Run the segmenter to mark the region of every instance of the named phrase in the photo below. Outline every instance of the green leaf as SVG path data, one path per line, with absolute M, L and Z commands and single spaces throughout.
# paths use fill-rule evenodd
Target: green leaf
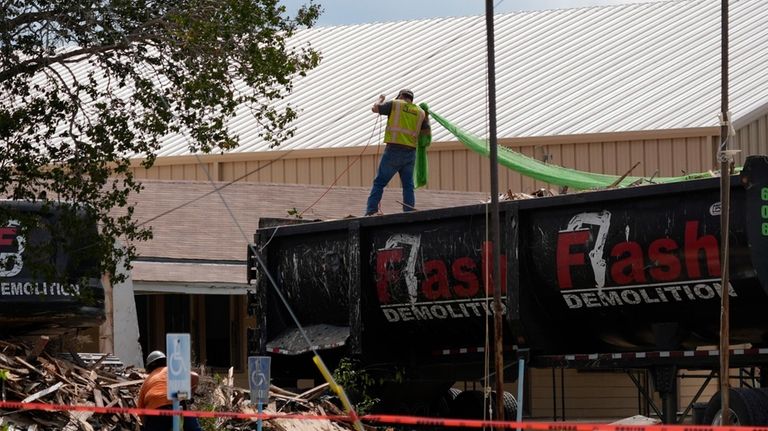
M 151 167 L 164 138 L 171 133 L 182 135 L 189 143 L 189 150 L 206 153 L 226 151 L 238 147 L 240 138 L 229 133 L 228 124 L 240 106 L 247 106 L 264 139 L 272 146 L 277 146 L 294 133 L 290 125 L 297 115 L 293 108 L 278 103 L 292 91 L 292 80 L 318 65 L 321 56 L 309 46 L 290 47 L 288 40 L 299 28 L 314 26 L 322 8 L 310 2 L 290 18 L 277 0 L 104 0 L 96 2 L 85 0 L 8 0 L 0 10 L 0 137 L 0 192 L 14 200 L 70 203 L 100 225 L 97 240 L 81 246 L 94 251 L 101 267 L 117 283 L 125 278 L 116 271 L 118 261 L 125 258 L 127 266 L 136 255 L 136 242 L 151 238 L 151 230 L 135 219 L 132 204 L 142 187 L 132 173 L 132 158 L 140 158 L 142 167 Z M 80 223 L 74 210 L 63 215 L 61 222 L 70 231 Z M 19 215 L 5 214 L 7 220 Z M 114 247 L 119 241 L 126 247 Z

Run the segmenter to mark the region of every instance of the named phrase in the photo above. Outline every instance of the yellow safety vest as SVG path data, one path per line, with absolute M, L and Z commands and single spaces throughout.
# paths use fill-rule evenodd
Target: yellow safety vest
M 387 143 L 395 143 L 411 147 L 415 149 L 417 146 L 419 133 L 426 114 L 418 105 L 401 100 L 396 99 L 392 101 L 392 106 L 387 123 L 384 140 Z

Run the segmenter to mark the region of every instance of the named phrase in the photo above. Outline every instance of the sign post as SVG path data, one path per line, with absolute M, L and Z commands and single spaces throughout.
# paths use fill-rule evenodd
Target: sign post
M 190 334 L 176 334 L 170 333 L 166 335 L 167 369 L 168 375 L 167 398 L 173 402 L 173 411 L 176 412 L 180 410 L 180 401 L 189 399 L 191 392 L 190 342 Z M 181 416 L 174 414 L 173 419 L 173 431 L 180 431 Z
M 262 431 L 262 420 L 263 404 L 269 402 L 270 374 L 271 358 L 267 356 L 252 356 L 248 358 L 249 385 L 251 396 L 251 402 L 257 404 L 259 416 L 257 422 L 257 431 Z

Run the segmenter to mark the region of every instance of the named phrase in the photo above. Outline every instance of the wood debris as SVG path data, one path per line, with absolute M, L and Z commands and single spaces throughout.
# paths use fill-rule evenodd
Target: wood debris
M 75 353 L 59 355 L 48 352 L 41 347 L 42 341 L 32 345 L 19 341 L 0 341 L 0 390 L 3 400 L 10 401 L 70 405 L 91 405 L 101 407 L 134 407 L 140 387 L 146 376 L 142 371 L 124 367 L 115 357 L 98 354 L 79 355 Z M 0 412 L 0 429 L 16 430 L 119 431 L 140 431 L 140 421 L 135 414 L 96 414 L 85 411 L 4 410 Z M 189 409 L 194 410 L 251 413 L 257 413 L 257 406 L 251 404 L 249 391 L 234 386 L 231 368 L 224 378 L 206 375 L 207 370 L 201 367 L 198 387 Z M 299 394 L 274 386 L 270 387 L 270 403 L 264 406 L 264 413 L 292 413 L 313 415 L 343 415 L 342 410 L 328 398 L 328 385 L 324 384 Z M 353 429 L 350 424 L 316 420 L 271 419 L 263 422 L 264 430 L 289 431 L 349 431 Z M 255 430 L 255 420 L 240 420 L 225 418 L 200 418 L 203 429 L 229 430 Z
M 328 399 L 328 384 L 323 384 L 299 394 L 271 385 L 270 390 L 270 403 L 264 406 L 263 412 L 269 414 L 281 413 L 306 414 L 311 416 L 326 415 L 344 415 L 343 411 Z M 192 407 L 203 410 L 237 412 L 250 414 L 257 413 L 257 406 L 250 402 L 250 391 L 228 385 L 227 379 L 213 378 L 201 374 L 197 394 Z M 263 425 L 264 430 L 285 431 L 353 431 L 351 424 L 320 420 L 276 419 L 264 420 Z M 242 420 L 219 418 L 204 418 L 200 420 L 203 429 L 250 430 L 255 429 L 255 419 L 249 420 Z
M 549 189 L 541 188 L 530 193 L 514 192 L 510 189 L 503 193 L 499 194 L 499 201 L 504 201 L 519 200 L 530 199 L 540 197 L 547 197 L 554 196 L 558 194 Z M 487 201 L 490 202 L 490 199 Z
M 103 362 L 97 362 L 88 369 L 66 359 L 58 358 L 44 351 L 46 339 L 31 346 L 23 342 L 0 341 L 0 370 L 4 370 L 2 384 L 3 400 L 10 401 L 73 405 L 92 405 L 119 404 L 134 407 L 136 394 L 144 376 L 134 370 L 104 366 Z M 110 414 L 93 414 L 89 412 L 56 412 L 29 410 L 6 411 L 0 413 L 0 427 L 8 425 L 8 429 L 66 430 L 71 431 L 114 430 L 139 431 L 139 419 L 134 415 L 129 416 Z

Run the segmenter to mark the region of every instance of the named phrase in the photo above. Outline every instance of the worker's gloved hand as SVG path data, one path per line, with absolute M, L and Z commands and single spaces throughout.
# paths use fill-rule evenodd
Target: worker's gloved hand
M 386 98 L 384 94 L 380 94 L 378 102 L 379 104 L 384 103 L 384 102 Z

